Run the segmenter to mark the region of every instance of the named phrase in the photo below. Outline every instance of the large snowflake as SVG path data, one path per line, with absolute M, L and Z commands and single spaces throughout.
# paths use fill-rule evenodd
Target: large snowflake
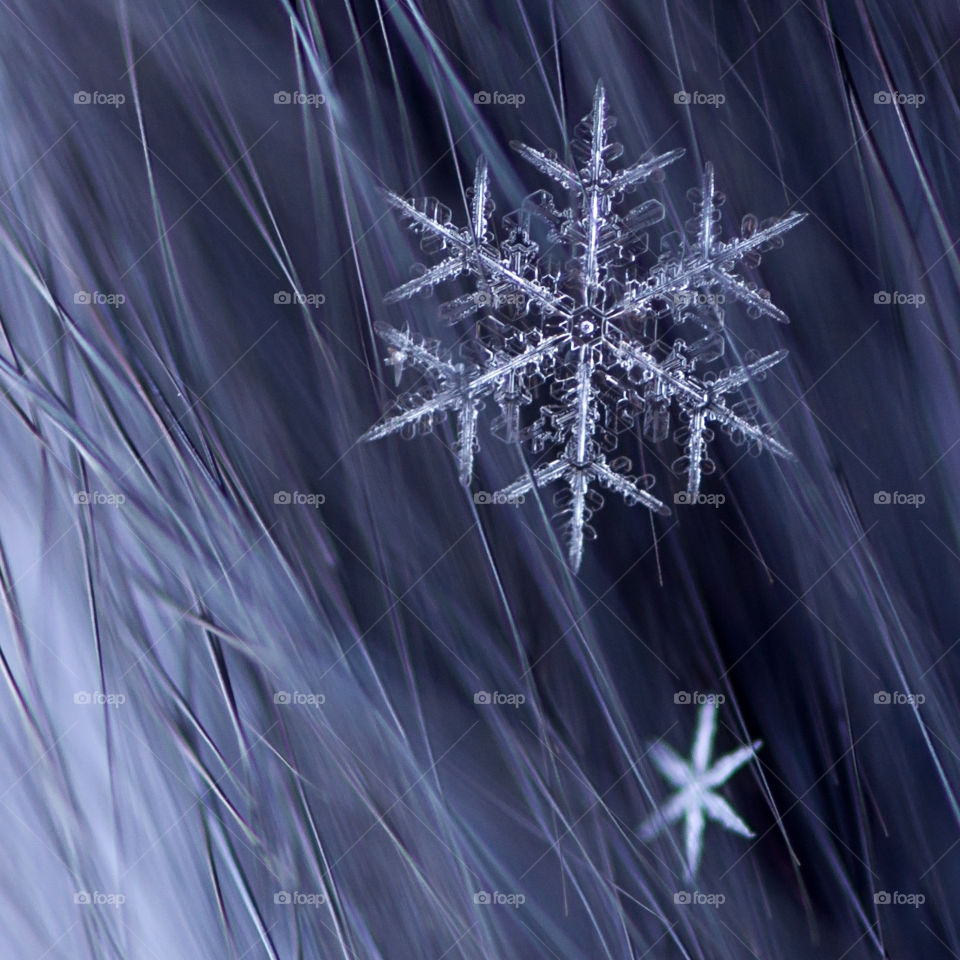
M 474 292 L 444 303 L 440 313 L 450 325 L 469 324 L 471 333 L 455 352 L 415 333 L 377 324 L 398 382 L 406 366 L 421 374 L 421 387 L 399 398 L 397 411 L 365 434 L 365 440 L 427 432 L 451 414 L 455 415 L 455 450 L 461 483 L 470 485 L 478 443 L 478 417 L 486 401 L 500 408 L 492 429 L 504 441 L 523 444 L 538 458 L 525 474 L 493 497 L 509 501 L 555 482 L 567 488 L 556 495 L 572 569 L 579 568 L 585 540 L 593 538 L 590 517 L 604 502 L 598 486 L 663 515 L 671 510 L 651 492 L 652 475 L 632 476 L 630 460 L 616 454 L 624 435 L 644 436 L 653 452 L 670 438 L 671 411 L 681 424 L 671 438 L 683 451 L 672 470 L 687 481 L 676 502 L 697 502 L 702 478 L 715 468 L 707 452 L 717 426 L 736 442 L 786 458 L 792 454 L 757 422 L 756 403 L 741 396 L 745 387 L 787 356 L 782 350 L 729 367 L 719 364 L 728 343 L 724 323 L 725 303 L 739 301 L 751 316 L 787 321 L 766 292 L 737 272 L 757 267 L 762 252 L 783 244 L 781 236 L 804 218 L 799 213 L 761 223 L 748 214 L 736 239 L 720 239 L 721 195 L 716 191 L 712 166 L 706 164 L 700 189 L 689 193 L 696 212 L 683 234 L 666 234 L 658 256 L 650 254 L 646 230 L 666 216 L 661 202 L 651 199 L 632 204 L 628 196 L 644 183 L 663 179 L 663 169 L 684 154 L 678 149 L 613 171 L 623 147 L 608 138 L 613 124 L 602 83 L 597 86 L 591 111 L 578 126 L 571 150 L 578 167 L 565 164 L 552 154 L 515 142 L 513 148 L 567 193 L 569 204 L 562 207 L 547 190 L 535 193 L 495 231 L 487 162 L 479 160 L 469 197 L 469 225 L 455 227 L 450 211 L 433 198 L 414 203 L 390 193 L 389 199 L 420 237 L 423 251 L 445 256 L 388 295 L 388 303 L 430 293 L 439 285 L 466 276 Z M 694 330 L 692 344 L 682 334 Z

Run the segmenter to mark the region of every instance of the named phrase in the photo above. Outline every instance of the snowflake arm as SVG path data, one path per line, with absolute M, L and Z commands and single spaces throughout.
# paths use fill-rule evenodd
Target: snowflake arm
M 393 193 L 388 193 L 388 201 L 409 220 L 413 229 L 433 238 L 440 243 L 442 248 L 452 247 L 459 251 L 435 268 L 394 290 L 386 297 L 393 300 L 404 299 L 431 289 L 438 283 L 467 271 L 484 281 L 493 278 L 521 292 L 539 305 L 546 315 L 567 313 L 562 299 L 534 279 L 523 276 L 513 268 L 508 258 L 501 256 L 499 250 L 476 242 L 473 228 L 463 231 L 451 226 L 445 219 L 446 209 L 431 209 L 432 204 L 423 209 Z
M 436 385 L 436 389 L 422 401 L 372 427 L 361 439 L 369 442 L 425 424 L 430 427 L 450 410 L 456 411 L 456 439 L 454 448 L 457 458 L 459 479 L 463 485 L 469 485 L 472 478 L 474 460 L 477 447 L 477 421 L 482 399 L 504 387 L 509 395 L 511 378 L 527 369 L 535 369 L 543 357 L 556 346 L 560 338 L 556 337 L 528 347 L 518 355 L 495 354 L 488 368 L 470 368 L 463 364 L 454 364 L 444 359 L 424 342 L 385 324 L 376 324 L 376 331 L 389 345 L 388 361 L 400 375 L 404 363 L 408 362 L 424 371 Z
M 435 377 L 441 379 L 449 379 L 455 377 L 459 371 L 457 366 L 443 359 L 436 348 L 431 345 L 429 341 L 412 336 L 409 332 L 395 329 L 384 323 L 378 322 L 374 328 L 376 332 L 388 345 L 388 356 L 385 362 L 394 367 L 397 381 L 402 374 L 404 365 L 409 362 Z
M 762 744 L 760 740 L 740 748 L 716 762 L 703 778 L 704 787 L 712 789 L 725 783 L 735 772 L 752 759 Z
M 661 808 L 655 811 L 638 828 L 639 835 L 645 842 L 653 839 L 669 826 L 683 818 L 687 814 L 688 801 L 685 794 L 679 793 L 671 799 Z
M 702 857 L 704 832 L 706 824 L 703 805 L 687 806 L 684 834 L 685 838 L 685 847 L 688 879 L 692 879 L 698 871 Z
M 480 157 L 477 162 L 474 182 L 470 204 L 472 226 L 475 239 L 478 243 L 490 238 L 489 220 L 493 205 L 490 195 L 490 189 L 488 165 L 485 158 Z
M 594 477 L 592 466 L 595 458 L 593 433 L 598 417 L 591 381 L 593 370 L 593 361 L 586 349 L 580 349 L 573 385 L 567 391 L 573 413 L 562 418 L 561 431 L 567 435 L 563 455 L 549 466 L 534 473 L 534 479 L 538 486 L 562 479 L 566 482 L 570 493 L 570 503 L 562 512 L 567 518 L 565 522 L 569 562 L 573 569 L 578 569 L 582 558 L 583 545 L 588 533 L 588 522 L 593 512 L 587 501 L 590 484 Z M 505 489 L 502 493 L 517 495 L 530 489 L 530 478 L 524 478 Z
M 639 162 L 613 176 L 610 180 L 608 190 L 609 194 L 618 194 L 629 190 L 638 185 L 643 183 L 664 167 L 681 158 L 686 152 L 682 149 L 675 149 L 664 154 L 645 161 Z
M 648 179 L 684 154 L 681 148 L 638 163 L 614 175 L 610 170 L 607 162 L 617 159 L 623 151 L 621 145 L 610 141 L 608 134 L 617 121 L 609 115 L 604 87 L 601 81 L 596 87 L 591 112 L 578 129 L 581 139 L 573 145 L 585 155 L 585 164 L 577 173 L 545 153 L 518 142 L 511 144 L 517 152 L 553 180 L 577 195 L 577 210 L 558 214 L 551 202 L 540 211 L 583 251 L 578 254 L 583 294 L 582 303 L 588 306 L 595 305 L 601 281 L 602 255 L 624 239 L 620 218 L 612 212 L 614 198 Z M 662 218 L 662 207 L 658 201 L 649 201 L 644 207 L 656 213 L 650 223 Z
M 729 830 L 746 838 L 753 838 L 755 834 L 736 813 L 726 800 L 717 794 L 707 793 L 703 797 L 703 803 L 704 809 L 709 817 Z
M 708 768 L 716 734 L 717 707 L 712 701 L 703 705 L 698 715 L 698 719 L 692 751 L 690 765 L 697 779 L 701 778 Z
M 571 504 L 564 513 L 569 514 L 566 523 L 568 561 L 574 571 L 579 570 L 584 543 L 589 534 L 588 522 L 594 510 L 587 502 L 590 483 L 594 481 L 621 495 L 628 505 L 641 504 L 660 515 L 670 515 L 671 511 L 664 503 L 652 495 L 635 480 L 613 470 L 602 455 L 585 467 L 576 466 L 566 454 L 561 458 L 535 469 L 530 477 L 521 478 L 498 492 L 498 496 L 510 500 L 530 492 L 535 487 L 543 487 L 562 479 L 566 480 L 572 496 Z
M 787 357 L 787 351 L 780 350 L 749 364 L 729 371 L 718 379 L 707 383 L 708 402 L 705 408 L 706 417 L 719 423 L 730 432 L 739 432 L 746 440 L 754 442 L 762 449 L 784 459 L 795 460 L 794 454 L 771 435 L 755 424 L 748 421 L 733 412 L 722 400 L 722 396 L 735 390 L 764 373 Z
M 712 432 L 706 428 L 707 407 L 698 407 L 691 412 L 685 454 L 674 466 L 677 473 L 686 473 L 687 479 L 686 493 L 688 498 L 696 497 L 699 493 L 702 474 L 712 472 L 714 466 L 707 454 L 708 443 L 712 438 Z
M 689 764 L 670 747 L 665 744 L 658 742 L 651 745 L 649 752 L 650 758 L 664 776 L 670 781 L 673 786 L 679 789 L 686 787 L 690 783 L 689 770 Z
M 468 269 L 468 263 L 464 257 L 458 254 L 425 271 L 418 276 L 388 293 L 383 300 L 388 303 L 395 303 L 432 289 L 441 283 L 455 279 Z
M 749 218 L 750 228 L 745 236 L 726 242 L 719 238 L 720 203 L 722 196 L 716 192 L 713 164 L 707 163 L 701 180 L 699 209 L 695 223 L 695 243 L 689 255 L 678 257 L 668 253 L 646 282 L 641 283 L 625 297 L 623 307 L 618 316 L 639 310 L 656 300 L 665 299 L 688 290 L 708 291 L 712 286 L 719 286 L 726 296 L 745 304 L 752 315 L 769 317 L 781 323 L 789 322 L 787 314 L 734 272 L 737 265 L 751 256 L 758 263 L 760 252 L 781 242 L 781 236 L 806 219 L 806 214 L 791 213 L 756 230 L 756 220 Z
M 731 434 L 740 434 L 748 441 L 752 441 L 762 449 L 766 450 L 783 459 L 792 460 L 796 459 L 793 453 L 776 439 L 767 433 L 760 427 L 746 420 L 735 413 L 720 401 L 714 400 L 704 409 L 705 417 L 719 423 Z
M 686 408 L 690 419 L 687 430 L 685 456 L 675 464 L 677 471 L 687 475 L 687 497 L 696 497 L 699 493 L 702 474 L 713 472 L 714 466 L 708 455 L 708 444 L 713 438 L 713 432 L 707 426 L 707 421 L 712 419 L 730 432 L 737 432 L 749 441 L 755 442 L 763 449 L 783 458 L 794 459 L 793 454 L 768 433 L 731 411 L 721 400 L 723 395 L 733 392 L 786 358 L 788 351 L 780 350 L 749 364 L 728 371 L 722 376 L 706 385 L 708 402 L 702 405 L 688 407 L 681 401 L 681 406 Z
M 529 162 L 541 172 L 568 190 L 575 191 L 580 191 L 580 181 L 575 171 L 571 170 L 558 160 L 541 151 L 519 141 L 511 141 L 510 145 L 518 154 Z
M 458 477 L 461 485 L 468 487 L 472 480 L 475 453 L 478 445 L 477 434 L 477 422 L 479 411 L 479 402 L 474 395 L 466 393 L 457 409 L 457 435 L 455 449 L 458 465 Z
M 615 353 L 619 363 L 628 369 L 638 366 L 666 398 L 676 397 L 680 406 L 691 417 L 685 455 L 675 466 L 688 475 L 687 495 L 695 497 L 699 492 L 701 472 L 712 470 L 712 464 L 706 457 L 706 449 L 710 436 L 706 429 L 707 420 L 717 421 L 728 433 L 737 435 L 782 458 L 794 459 L 793 454 L 773 437 L 729 408 L 723 400 L 723 394 L 731 392 L 784 359 L 787 352 L 778 351 L 753 363 L 730 371 L 712 383 L 703 383 L 680 369 L 659 362 L 649 353 L 625 338 L 617 338 Z M 703 464 L 709 464 L 706 471 Z
M 531 492 L 533 488 L 545 486 L 561 478 L 569 468 L 565 459 L 558 459 L 534 469 L 531 476 L 522 477 L 498 492 L 504 499 L 511 500 Z
M 629 504 L 641 503 L 658 513 L 669 514 L 669 509 L 635 481 L 611 468 L 599 450 L 595 434 L 599 419 L 596 392 L 592 384 L 595 362 L 589 349 L 580 347 L 575 375 L 566 395 L 566 412 L 559 417 L 559 432 L 565 441 L 562 455 L 545 468 L 534 471 L 533 481 L 538 487 L 563 479 L 569 488 L 570 500 L 561 513 L 565 520 L 568 559 L 572 569 L 579 570 L 585 541 L 593 535 L 588 523 L 596 508 L 588 500 L 592 483 L 597 482 L 622 495 Z M 516 496 L 527 493 L 533 486 L 528 476 L 500 491 L 503 496 Z
M 738 389 L 784 360 L 788 355 L 787 350 L 779 350 L 748 364 L 726 372 L 711 383 L 710 388 L 714 395 L 722 395 Z
M 598 481 L 612 491 L 620 494 L 629 505 L 642 504 L 652 511 L 664 516 L 668 516 L 672 513 L 665 504 L 639 485 L 637 481 L 614 470 L 601 458 L 593 464 L 592 469 Z

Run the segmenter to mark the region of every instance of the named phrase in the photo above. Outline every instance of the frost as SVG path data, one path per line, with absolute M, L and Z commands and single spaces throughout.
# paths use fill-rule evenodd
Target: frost
M 366 440 L 428 432 L 451 415 L 455 420 L 455 451 L 461 483 L 471 484 L 481 409 L 488 403 L 498 408 L 492 431 L 506 442 L 521 443 L 539 459 L 529 472 L 499 492 L 506 500 L 554 483 L 564 485 L 555 498 L 563 524 L 570 566 L 579 569 L 585 541 L 595 536 L 589 521 L 603 503 L 602 489 L 663 515 L 671 510 L 651 492 L 653 477 L 633 475 L 631 462 L 618 452 L 626 439 L 655 446 L 671 439 L 683 452 L 672 468 L 687 481 L 678 502 L 694 502 L 703 476 L 715 469 L 708 452 L 717 428 L 736 442 L 786 458 L 792 454 L 757 422 L 755 406 L 740 391 L 786 357 L 783 350 L 728 368 L 702 370 L 724 356 L 726 303 L 739 301 L 751 318 L 788 319 L 765 292 L 736 272 L 757 267 L 761 254 L 782 244 L 782 235 L 804 218 L 799 213 L 762 223 L 744 216 L 738 238 L 720 239 L 721 194 L 717 193 L 712 165 L 706 164 L 700 188 L 689 194 L 696 210 L 683 235 L 666 234 L 656 257 L 649 252 L 647 230 L 664 219 L 663 205 L 653 198 L 635 204 L 629 196 L 646 182 L 662 179 L 664 168 L 684 154 L 677 149 L 614 171 L 623 148 L 608 137 L 616 120 L 609 114 L 603 86 L 598 84 L 590 114 L 578 125 L 571 151 L 579 167 L 568 166 L 551 153 L 514 142 L 515 150 L 555 184 L 570 200 L 563 208 L 547 190 L 535 193 L 495 231 L 488 168 L 481 158 L 469 194 L 469 225 L 454 226 L 450 211 L 433 198 L 415 203 L 390 193 L 389 198 L 421 240 L 421 249 L 442 259 L 387 295 L 388 303 L 429 294 L 440 285 L 463 277 L 475 292 L 442 304 L 441 315 L 450 324 L 472 324 L 472 336 L 455 353 L 410 331 L 377 324 L 398 384 L 405 369 L 415 368 L 426 386 L 399 399 L 397 411 L 365 434 Z M 547 234 L 545 242 L 534 239 L 537 225 Z M 676 332 L 694 331 L 691 344 Z

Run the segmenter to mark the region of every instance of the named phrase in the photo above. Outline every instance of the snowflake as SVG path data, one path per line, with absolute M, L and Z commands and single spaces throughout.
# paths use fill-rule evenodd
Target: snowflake
M 681 424 L 671 437 L 684 453 L 672 466 L 687 482 L 675 502 L 698 502 L 702 476 L 715 469 L 707 451 L 717 426 L 737 443 L 790 459 L 791 453 L 756 421 L 756 404 L 737 395 L 787 355 L 781 350 L 734 367 L 701 371 L 722 357 L 726 343 L 723 306 L 728 300 L 744 303 L 750 316 L 787 320 L 766 293 L 737 273 L 738 267 L 756 268 L 764 251 L 783 245 L 781 236 L 804 218 L 800 213 L 761 223 L 748 214 L 736 239 L 721 240 L 719 225 L 723 196 L 716 191 L 712 165 L 706 164 L 700 189 L 689 194 L 697 212 L 682 234 L 665 235 L 657 258 L 649 253 L 647 229 L 665 218 L 664 206 L 654 198 L 632 205 L 627 197 L 645 182 L 663 179 L 663 169 L 684 154 L 679 149 L 612 171 L 623 147 L 608 138 L 613 125 L 602 83 L 597 86 L 592 109 L 577 128 L 571 151 L 579 167 L 565 165 L 554 154 L 514 142 L 514 149 L 571 196 L 570 206 L 560 207 L 551 192 L 537 191 L 503 221 L 502 236 L 495 233 L 488 168 L 481 157 L 469 195 L 469 225 L 455 227 L 450 211 L 433 198 L 415 203 L 389 193 L 389 199 L 421 239 L 422 250 L 444 258 L 386 296 L 389 303 L 429 294 L 441 284 L 466 276 L 475 290 L 442 305 L 441 317 L 452 325 L 471 323 L 471 335 L 455 352 L 434 341 L 378 322 L 398 384 L 405 367 L 417 369 L 426 386 L 399 399 L 397 411 L 365 434 L 365 440 L 429 432 L 449 414 L 455 415 L 455 451 L 461 483 L 470 486 L 478 443 L 478 417 L 486 401 L 500 408 L 491 428 L 504 441 L 523 444 L 542 460 L 494 496 L 495 502 L 515 500 L 537 488 L 560 482 L 567 487 L 554 497 L 564 523 L 569 565 L 578 570 L 585 541 L 595 535 L 588 521 L 604 502 L 597 486 L 663 515 L 671 510 L 650 492 L 653 477 L 631 475 L 631 461 L 617 453 L 623 434 L 642 434 L 654 447 L 669 438 L 672 410 Z M 693 328 L 698 338 L 690 344 L 676 333 Z
M 687 762 L 664 744 L 658 743 L 651 748 L 651 758 L 662 773 L 678 791 L 662 808 L 654 813 L 640 828 L 641 839 L 650 840 L 667 826 L 683 817 L 685 822 L 686 878 L 691 881 L 697 872 L 702 852 L 704 831 L 708 817 L 741 836 L 751 838 L 755 835 L 723 798 L 715 791 L 726 783 L 737 770 L 754 757 L 762 742 L 758 741 L 742 747 L 710 764 L 716 730 L 717 705 L 709 700 L 700 709 L 691 760 Z

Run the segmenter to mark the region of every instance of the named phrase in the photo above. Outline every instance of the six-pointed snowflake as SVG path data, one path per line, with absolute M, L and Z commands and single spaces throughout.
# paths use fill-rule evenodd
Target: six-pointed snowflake
M 598 486 L 663 515 L 671 510 L 650 492 L 652 476 L 632 476 L 630 460 L 616 454 L 623 433 L 642 434 L 654 447 L 670 437 L 670 414 L 675 411 L 681 424 L 672 437 L 684 453 L 672 466 L 687 481 L 676 502 L 696 502 L 702 477 L 715 468 L 707 453 L 716 425 L 736 442 L 788 458 L 792 454 L 757 422 L 754 404 L 738 397 L 742 389 L 787 356 L 782 350 L 737 366 L 704 372 L 702 368 L 719 360 L 725 349 L 724 304 L 738 300 L 751 316 L 787 320 L 765 292 L 737 273 L 739 267 L 755 268 L 763 251 L 783 244 L 780 236 L 804 218 L 797 213 L 764 224 L 745 216 L 739 238 L 720 239 L 720 204 L 711 164 L 706 165 L 699 191 L 691 191 L 697 214 L 687 225 L 687 235 L 667 234 L 658 257 L 649 256 L 646 230 L 666 216 L 661 202 L 651 199 L 631 206 L 628 196 L 684 153 L 678 149 L 613 171 L 623 147 L 608 138 L 616 120 L 608 113 L 603 85 L 598 83 L 592 110 L 577 128 L 571 151 L 578 166 L 568 166 L 553 155 L 516 142 L 513 148 L 569 195 L 569 206 L 558 206 L 555 196 L 542 190 L 527 198 L 520 210 L 504 219 L 502 236 L 495 232 L 487 166 L 481 158 L 469 196 L 470 216 L 466 228 L 454 226 L 449 210 L 433 199 L 414 203 L 392 194 L 388 197 L 420 237 L 422 249 L 444 257 L 386 297 L 392 302 L 431 292 L 439 285 L 465 276 L 474 290 L 443 305 L 441 313 L 450 324 L 472 323 L 471 335 L 456 353 L 411 332 L 377 324 L 398 382 L 406 365 L 418 370 L 426 387 L 400 399 L 397 412 L 366 433 L 365 440 L 429 431 L 451 413 L 456 419 L 455 449 L 461 483 L 471 483 L 481 407 L 491 400 L 500 410 L 491 427 L 502 440 L 522 443 L 541 459 L 525 474 L 494 496 L 505 501 L 556 482 L 566 487 L 555 498 L 563 518 L 570 566 L 579 568 L 585 540 L 594 536 L 589 520 L 603 502 Z M 545 226 L 546 240 L 535 240 L 535 224 Z M 679 334 L 691 328 L 698 339 L 690 344 Z
M 754 757 L 763 742 L 755 741 L 711 763 L 716 726 L 717 705 L 709 700 L 700 709 L 691 760 L 686 761 L 664 744 L 658 742 L 651 747 L 651 758 L 660 771 L 678 792 L 640 827 L 641 839 L 650 840 L 666 827 L 682 817 L 685 821 L 686 879 L 693 880 L 701 859 L 704 831 L 708 817 L 743 837 L 751 838 L 755 835 L 724 799 L 716 792 L 737 770 Z

